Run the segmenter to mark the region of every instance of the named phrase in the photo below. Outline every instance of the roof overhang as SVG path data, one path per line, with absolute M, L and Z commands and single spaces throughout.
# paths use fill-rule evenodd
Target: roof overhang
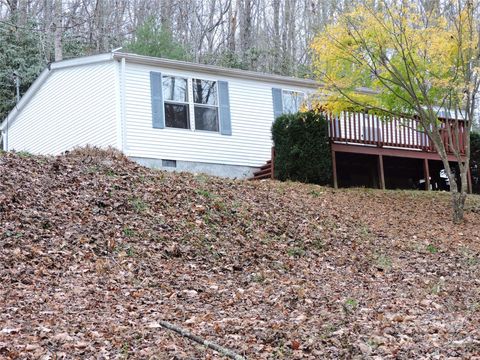
M 113 56 L 116 60 L 125 59 L 127 63 L 133 63 L 171 69 L 195 72 L 199 72 L 212 75 L 266 82 L 282 85 L 301 87 L 306 88 L 317 89 L 323 85 L 316 81 L 309 79 L 304 79 L 293 77 L 270 74 L 252 71 L 228 68 L 210 65 L 160 58 L 119 52 L 115 52 Z

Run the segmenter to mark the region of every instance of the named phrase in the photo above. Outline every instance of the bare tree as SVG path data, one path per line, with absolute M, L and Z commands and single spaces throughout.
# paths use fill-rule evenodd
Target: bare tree
M 63 4 L 62 0 L 55 0 L 54 28 L 54 47 L 55 61 L 61 61 L 63 58 L 62 37 L 63 31 L 62 18 L 63 10 L 62 6 Z
M 29 19 L 36 21 L 46 62 L 72 56 L 68 41 L 75 41 L 85 54 L 100 53 L 126 44 L 136 37 L 135 30 L 150 18 L 157 19 L 161 26 L 171 32 L 174 39 L 186 48 L 192 60 L 200 62 L 217 63 L 229 66 L 240 66 L 251 69 L 292 75 L 298 73 L 299 68 L 308 66 L 311 61 L 309 53 L 310 40 L 316 32 L 324 27 L 325 23 L 334 19 L 337 13 L 346 6 L 347 1 L 329 0 L 62 0 L 0 0 L 0 21 L 15 18 L 19 26 Z M 433 3 L 436 0 L 421 0 Z

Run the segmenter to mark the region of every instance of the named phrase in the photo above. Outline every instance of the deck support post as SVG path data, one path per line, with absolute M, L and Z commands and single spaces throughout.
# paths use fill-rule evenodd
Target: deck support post
M 332 148 L 332 161 L 333 179 L 333 184 L 335 189 L 338 189 L 338 181 L 337 174 L 336 157 L 336 153 Z
M 380 154 L 378 157 L 379 178 L 379 183 L 380 189 L 385 190 L 386 188 L 385 181 L 384 168 L 383 155 Z
M 469 168 L 467 172 L 467 184 L 468 190 L 467 190 L 469 194 L 471 194 L 473 193 L 473 189 L 471 169 Z
M 429 165 L 429 161 L 426 157 L 424 160 L 424 171 L 425 185 L 425 189 L 426 191 L 430 191 L 430 178 Z

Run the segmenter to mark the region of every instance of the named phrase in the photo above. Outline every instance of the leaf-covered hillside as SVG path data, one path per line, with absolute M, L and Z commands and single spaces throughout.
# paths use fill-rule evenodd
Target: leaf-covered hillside
M 467 358 L 479 355 L 480 341 L 480 199 L 471 196 L 465 224 L 458 226 L 451 225 L 447 194 L 366 190 L 338 190 L 294 183 L 233 181 L 198 175 L 165 173 L 140 167 L 117 153 L 83 149 L 57 158 L 35 157 L 25 153 L 0 155 L 0 358 L 150 358 L 163 359 L 222 358 L 218 354 L 157 325 L 162 319 L 251 359 L 308 359 L 366 357 L 393 358 L 448 357 Z

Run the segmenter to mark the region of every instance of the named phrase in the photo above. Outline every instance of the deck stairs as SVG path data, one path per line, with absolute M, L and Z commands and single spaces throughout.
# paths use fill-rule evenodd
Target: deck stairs
M 254 172 L 254 176 L 249 180 L 273 179 L 273 171 L 272 160 L 268 160 L 264 165 L 262 165 L 258 171 Z

